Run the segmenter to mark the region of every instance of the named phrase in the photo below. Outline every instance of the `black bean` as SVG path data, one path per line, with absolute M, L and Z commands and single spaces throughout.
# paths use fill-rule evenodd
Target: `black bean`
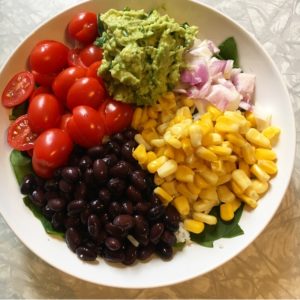
M 133 213 L 133 205 L 131 201 L 126 201 L 122 203 L 121 206 L 121 213 L 123 214 L 127 214 L 132 215 Z
M 128 177 L 130 169 L 130 166 L 128 162 L 122 160 L 118 162 L 109 170 L 110 177 L 118 177 L 124 179 L 125 179 Z
M 90 207 L 88 206 L 80 213 L 80 217 L 82 224 L 85 224 L 83 225 L 87 224 L 87 222 L 89 215 L 93 214 L 92 213 L 92 211 Z
M 147 220 L 141 215 L 136 215 L 134 216 L 135 224 L 134 232 L 136 236 L 141 236 L 146 235 L 146 237 L 149 233 L 149 225 Z
M 111 140 L 117 142 L 119 145 L 123 145 L 121 144 L 125 143 L 126 139 L 124 135 L 122 134 L 124 133 L 115 133 L 115 134 L 111 136 Z
M 89 168 L 93 166 L 92 165 L 93 161 L 92 160 L 89 156 L 85 155 L 82 157 L 81 158 L 78 164 L 78 165 L 81 171 L 84 171 Z
M 108 141 L 106 145 L 109 150 L 109 152 L 116 154 L 118 157 L 121 151 L 120 145 L 115 141 Z
M 64 221 L 64 225 L 66 229 L 72 227 L 78 227 L 80 224 L 80 218 L 77 216 L 68 216 Z
M 149 202 L 139 202 L 135 205 L 134 210 L 135 212 L 139 214 L 143 214 L 143 215 L 147 213 L 149 210 L 151 206 Z
M 119 226 L 115 225 L 111 223 L 107 223 L 105 226 L 105 229 L 108 234 L 114 237 L 121 238 L 119 237 L 124 237 L 127 233 L 127 231 L 123 228 Z
M 79 259 L 80 259 L 84 261 L 92 261 L 96 260 L 97 256 L 97 252 L 95 250 L 85 246 L 81 246 L 76 249 L 76 253 Z
M 52 217 L 55 212 L 48 207 L 48 205 L 46 205 L 42 207 L 42 212 L 43 216 L 48 220 L 51 221 Z
M 134 138 L 137 133 L 137 131 L 136 130 L 132 128 L 127 128 L 129 129 L 126 129 L 123 133 L 125 137 L 129 140 L 135 139 Z
M 80 159 L 78 155 L 79 154 L 73 153 L 72 153 L 69 158 L 68 163 L 69 166 L 72 167 L 78 166 Z
M 129 185 L 127 188 L 126 193 L 128 200 L 130 200 L 134 202 L 139 202 L 143 200 L 141 192 L 132 185 Z
M 110 217 L 108 213 L 106 211 L 105 213 L 101 213 L 99 216 L 101 223 L 105 225 L 106 224 L 110 222 Z
M 25 176 L 24 175 L 24 179 L 22 184 L 21 185 L 20 190 L 23 195 L 27 195 L 33 192 L 33 191 L 36 187 L 36 183 L 34 175 L 30 174 L 29 174 Z
M 85 183 L 84 182 L 80 182 L 76 185 L 74 193 L 74 198 L 77 199 L 84 199 L 87 195 L 87 187 Z
M 134 235 L 135 239 L 143 246 L 147 246 L 150 242 L 149 235 L 147 234 L 148 235 L 144 234 L 146 235 Z
M 58 189 L 58 181 L 54 179 L 50 179 L 46 181 L 44 187 L 44 189 L 48 192 L 53 192 L 51 191 L 56 192 Z
M 149 209 L 148 213 L 147 214 L 147 215 L 149 219 L 149 220 L 154 221 L 155 221 L 162 217 L 164 213 L 165 209 L 163 205 L 157 205 Z
M 81 238 L 80 234 L 78 230 L 72 227 L 71 227 L 67 229 L 65 235 L 65 239 L 68 246 L 74 253 L 76 249 L 80 244 L 82 239 Z
M 140 191 L 144 191 L 147 187 L 147 178 L 145 172 L 141 170 L 135 170 L 131 175 L 131 181 L 134 186 L 135 187 Z
M 120 249 L 122 246 L 122 242 L 118 239 L 114 237 L 107 237 L 105 241 L 105 245 L 108 249 L 112 251 L 116 251 Z
M 100 220 L 98 216 L 94 214 L 93 214 L 88 217 L 88 223 L 87 221 L 88 226 L 88 230 L 89 234 L 93 237 L 97 237 L 99 235 L 101 228 L 101 224 Z
M 62 176 L 62 178 L 71 183 L 75 183 L 79 180 L 81 173 L 80 174 L 80 169 L 77 167 L 64 167 L 61 174 Z
M 134 218 L 130 215 L 126 214 L 123 214 L 116 216 L 113 221 L 113 224 L 121 227 L 125 229 L 125 230 L 129 230 L 134 227 L 135 223 L 135 222 Z
M 73 184 L 63 179 L 59 180 L 59 190 L 65 193 L 71 193 L 73 189 Z
M 86 247 L 90 249 L 95 252 L 97 252 L 98 248 L 94 241 L 87 239 L 83 241 L 82 242 L 82 246 Z
M 129 242 L 125 249 L 125 256 L 122 262 L 123 264 L 127 265 L 131 265 L 136 261 L 137 257 L 137 248 L 133 245 L 130 243 Z
M 108 213 L 111 218 L 114 218 L 121 213 L 121 204 L 119 202 L 115 201 L 111 202 L 108 209 Z
M 42 178 L 38 176 L 33 176 L 36 178 L 34 178 L 36 183 L 36 187 L 43 187 L 45 183 L 45 179 Z
M 65 214 L 62 212 L 55 212 L 52 217 L 51 222 L 52 225 L 54 229 L 58 230 L 62 230 L 64 226 Z
M 165 230 L 161 236 L 161 241 L 165 243 L 166 244 L 171 247 L 175 245 L 176 243 L 176 237 L 174 233 L 170 231 L 166 230 Z
M 84 181 L 87 185 L 93 185 L 95 182 L 94 177 L 93 170 L 92 168 L 88 168 L 84 173 L 83 177 Z
M 64 196 L 59 195 L 62 194 L 58 191 L 46 191 L 44 194 L 45 200 L 47 201 L 53 198 L 59 197 L 63 197 L 64 199 Z
M 179 226 L 180 219 L 180 215 L 174 206 L 170 205 L 168 205 L 165 211 L 165 215 L 164 220 L 166 226 L 169 230 L 174 232 L 178 230 Z
M 105 148 L 103 145 L 97 145 L 99 146 L 95 146 L 88 149 L 87 154 L 90 158 L 94 160 L 96 159 L 103 158 L 107 152 L 106 146 Z
M 125 181 L 119 178 L 112 178 L 108 181 L 107 186 L 107 187 L 112 194 L 116 196 L 121 196 L 124 192 L 126 188 L 126 184 Z
M 53 198 L 48 200 L 47 204 L 50 209 L 56 212 L 61 211 L 65 208 L 66 204 L 66 203 L 65 199 L 60 197 L 61 198 L 56 197 L 58 198 Z
M 162 223 L 155 223 L 151 228 L 150 233 L 150 237 L 149 235 L 150 240 L 153 244 L 157 244 L 159 241 L 164 231 L 164 224 Z
M 57 180 L 61 179 L 61 176 L 62 168 L 59 168 L 55 169 L 55 170 L 53 174 L 53 178 Z
M 115 154 L 111 153 L 112 154 L 108 154 L 104 156 L 102 160 L 106 163 L 107 167 L 111 167 L 115 165 L 118 161 L 119 160 L 117 156 Z
M 29 197 L 33 204 L 34 204 L 39 207 L 41 207 L 45 205 L 46 201 L 44 194 L 44 192 L 41 188 L 37 188 L 37 189 L 33 191 L 31 195 Z
M 162 242 L 160 242 L 156 247 L 155 252 L 156 250 L 157 255 L 161 257 L 164 260 L 170 260 L 172 258 L 173 254 L 173 248 L 170 246 Z
M 107 237 L 107 233 L 103 230 L 100 230 L 98 234 L 92 237 L 94 243 L 98 246 L 101 246 L 99 245 L 104 244 L 104 240 L 105 241 Z
M 105 207 L 105 206 L 102 201 L 98 200 L 100 199 L 96 199 L 90 202 L 90 206 L 93 212 L 98 214 L 104 211 Z
M 110 202 L 111 198 L 111 194 L 109 190 L 107 188 L 103 187 L 104 188 L 100 188 L 98 195 L 100 201 L 106 206 L 108 206 Z
M 115 263 L 119 263 L 123 261 L 125 257 L 124 251 L 120 250 L 116 251 L 112 251 L 106 248 L 105 248 L 102 253 L 103 257 L 106 261 Z
M 102 159 L 98 159 L 94 161 L 93 166 L 94 177 L 96 178 L 97 182 L 102 183 L 106 181 L 108 175 L 108 171 L 107 166 L 103 160 Z
M 67 206 L 68 215 L 70 216 L 72 215 L 76 215 L 82 212 L 86 208 L 87 204 L 85 200 L 81 199 L 78 199 L 71 201 Z
M 138 249 L 137 254 L 137 258 L 141 260 L 145 260 L 149 258 L 154 252 L 155 250 L 155 246 L 151 243 L 146 246 L 139 246 Z
M 149 200 L 150 200 L 151 206 L 161 205 L 159 204 L 161 204 L 161 200 L 159 198 L 156 194 L 152 193 Z
M 129 141 L 125 143 L 124 143 L 121 148 L 121 154 L 124 159 L 129 162 L 135 162 L 135 160 L 132 156 L 132 153 L 137 144 L 135 141 Z

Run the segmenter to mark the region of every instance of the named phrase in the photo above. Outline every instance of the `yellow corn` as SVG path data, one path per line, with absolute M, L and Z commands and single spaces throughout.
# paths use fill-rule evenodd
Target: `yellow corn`
M 242 156 L 244 160 L 247 164 L 254 164 L 256 162 L 255 151 L 255 147 L 248 143 L 247 143 L 241 148 L 242 150 Z
M 155 139 L 158 139 L 159 137 L 159 136 L 155 130 L 151 129 L 146 129 L 142 131 L 141 134 L 144 139 L 147 143 L 151 144 L 151 141 Z
M 233 219 L 234 217 L 234 213 L 233 208 L 231 204 L 232 203 L 225 203 L 220 205 L 220 215 L 221 219 L 225 221 L 229 221 Z
M 158 169 L 160 167 L 169 159 L 165 156 L 161 156 L 151 162 L 147 164 L 147 168 L 150 173 L 155 173 Z
M 178 150 L 175 150 L 175 155 L 174 159 L 176 159 L 177 163 L 183 163 L 185 160 L 185 156 L 184 152 L 180 149 L 176 149 Z
M 154 106 L 150 106 L 147 111 L 149 118 L 156 120 L 158 117 L 158 113 L 155 108 Z
M 200 188 L 193 183 L 187 183 L 187 187 L 190 192 L 195 195 L 199 195 L 199 194 L 201 190 Z
M 176 193 L 177 193 L 175 180 L 174 180 L 167 182 L 163 182 L 161 185 L 161 186 L 166 192 L 172 196 L 176 195 Z
M 250 179 L 244 171 L 240 169 L 239 169 L 232 171 L 232 178 L 238 185 L 242 191 L 246 190 L 250 185 L 251 187 L 251 181 Z
M 160 198 L 163 203 L 167 203 L 171 202 L 173 198 L 172 197 L 169 193 L 167 193 L 164 189 L 160 187 L 156 187 L 154 190 L 154 193 Z
M 256 179 L 254 179 L 253 181 L 252 179 L 252 183 L 251 185 L 252 189 L 254 189 L 258 194 L 262 194 L 266 192 L 268 190 L 269 186 L 268 182 L 266 181 L 260 181 Z
M 235 133 L 237 133 L 239 130 L 239 126 L 240 126 L 233 118 L 226 116 L 222 115 L 217 118 L 215 126 L 215 130 L 218 132 Z
M 225 175 L 227 173 L 225 168 L 224 163 L 222 160 L 218 160 L 210 163 L 211 167 L 211 170 L 219 176 Z
M 175 160 L 168 160 L 161 166 L 157 169 L 157 172 L 160 177 L 164 178 L 176 172 L 177 168 L 178 168 L 177 163 Z
M 192 168 L 197 168 L 197 166 L 199 162 L 199 161 L 195 154 L 194 153 L 190 154 L 192 155 L 186 156 L 185 161 L 191 169 Z
M 194 181 L 195 184 L 200 190 L 203 189 L 207 188 L 211 185 L 205 181 L 199 174 L 195 174 Z
M 240 200 L 236 198 L 236 199 L 231 202 L 230 203 L 232 207 L 234 212 L 241 206 L 241 201 Z
M 223 162 L 226 173 L 232 173 L 236 168 L 236 163 L 234 162 L 229 161 L 225 161 Z
M 198 196 L 191 193 L 188 189 L 186 185 L 182 183 L 179 183 L 176 187 L 178 193 L 186 197 L 186 198 L 192 200 L 190 201 L 194 201 L 196 200 Z
M 229 189 L 226 185 L 222 185 L 217 187 L 217 191 L 218 197 L 220 201 L 225 203 L 230 202 L 232 202 L 235 198 L 235 196 Z
M 151 148 L 152 148 L 150 144 L 146 141 L 145 140 L 141 134 L 136 134 L 134 138 L 137 143 L 139 144 L 143 144 L 145 147 L 147 151 L 151 150 Z
M 164 123 L 160 124 L 158 127 L 157 125 L 157 130 L 159 133 L 160 134 L 164 134 L 168 127 L 168 123 Z
M 176 171 L 175 176 L 177 180 L 182 182 L 193 183 L 194 179 L 194 171 L 190 168 L 186 166 L 182 165 L 179 165 Z
M 216 185 L 218 185 L 216 186 L 222 185 L 230 181 L 232 177 L 231 178 L 231 174 L 226 174 L 224 175 L 223 175 L 219 177 Z
M 209 210 L 213 209 L 211 208 L 218 204 L 219 203 L 211 201 L 203 200 L 197 200 L 197 201 L 193 203 L 193 210 L 197 212 L 203 212 Z
M 150 151 L 146 153 L 147 157 L 147 161 L 146 162 L 147 164 L 156 159 L 157 158 L 156 154 L 152 151 Z
M 244 146 L 247 142 L 243 137 L 241 134 L 237 133 L 230 133 L 226 134 L 226 139 L 232 143 L 232 144 L 237 146 L 240 147 Z
M 245 195 L 251 198 L 256 201 L 260 198 L 258 193 L 251 187 L 253 186 L 248 187 L 245 191 Z
M 174 93 L 169 91 L 170 92 L 167 92 L 163 94 L 163 98 L 165 99 L 169 102 L 174 102 L 175 100 L 175 95 Z
M 217 155 L 215 153 L 208 149 L 202 146 L 198 147 L 196 151 L 196 155 L 201 158 L 208 161 L 214 161 L 218 159 Z
M 157 121 L 153 119 L 149 119 L 144 125 L 143 123 L 143 128 L 146 129 L 152 129 L 156 127 L 157 125 Z
M 266 128 L 262 131 L 262 134 L 269 139 L 271 143 L 274 143 L 277 139 L 280 133 L 280 129 L 274 126 L 270 126 Z
M 267 148 L 271 148 L 270 140 L 261 133 L 256 129 L 255 128 L 251 128 L 247 131 L 246 135 L 246 139 L 253 144 L 258 146 L 260 147 Z
M 177 210 L 182 216 L 186 216 L 188 215 L 190 211 L 190 207 L 188 199 L 184 196 L 179 196 L 174 199 L 172 203 L 174 203 L 173 204 Z
M 238 196 L 243 194 L 243 191 L 235 181 L 231 180 L 230 185 L 231 183 L 231 188 L 234 193 L 234 194 L 238 195 Z
M 221 114 L 222 116 L 222 111 L 221 111 L 214 106 L 213 105 L 209 105 L 207 108 L 207 110 L 210 114 L 213 121 L 215 121 Z
M 164 153 L 165 156 L 171 159 L 175 159 L 175 153 L 174 148 L 169 145 L 167 145 L 165 150 Z
M 141 119 L 140 121 L 140 125 L 141 125 L 145 124 L 148 119 L 147 107 L 144 107 L 142 113 Z
M 184 106 L 188 106 L 190 108 L 194 106 L 195 104 L 194 100 L 190 98 L 186 97 L 185 97 L 181 100 L 183 105 Z
M 162 146 L 157 149 L 156 152 L 157 157 L 164 156 L 165 150 L 166 152 L 167 145 L 163 146 Z
M 218 203 L 219 201 L 218 195 L 216 189 L 216 187 L 212 187 L 205 189 L 201 190 L 200 194 L 199 195 L 200 199 L 202 199 L 212 201 L 215 203 Z
M 232 153 L 232 149 L 228 147 L 219 146 L 213 145 L 215 146 L 210 146 L 207 148 L 217 155 L 222 156 L 226 156 L 231 154 Z
M 156 139 L 152 139 L 150 142 L 151 145 L 155 147 L 161 147 L 165 145 L 165 143 L 164 139 L 158 138 Z
M 264 171 L 268 174 L 273 175 L 277 173 L 277 166 L 273 161 L 269 160 L 258 160 L 257 163 L 258 166 Z
M 229 155 L 227 156 L 222 156 L 221 159 L 225 161 L 232 162 L 234 163 L 238 161 L 238 157 L 235 155 Z
M 190 125 L 189 128 L 189 135 L 191 143 L 192 146 L 196 148 L 200 146 L 201 144 L 202 139 L 202 135 L 201 126 L 197 124 L 193 123 L 195 124 Z
M 223 137 L 218 133 L 211 132 L 203 136 L 202 141 L 202 145 L 205 146 L 219 145 L 222 144 L 223 140 Z
M 155 185 L 159 186 L 163 184 L 165 181 L 164 179 L 159 176 L 157 175 L 159 174 L 155 174 L 154 177 L 154 181 Z
M 210 184 L 212 185 L 216 185 L 218 181 L 218 175 L 214 173 L 214 172 L 207 168 L 206 168 L 201 171 L 201 175 L 204 179 L 206 181 Z
M 204 229 L 204 227 L 205 227 L 203 222 L 201 222 L 191 219 L 185 219 L 183 223 L 184 228 L 188 231 L 193 233 L 197 234 L 201 233 Z
M 206 214 L 199 212 L 195 212 L 192 214 L 192 218 L 197 221 L 198 221 L 211 225 L 215 225 L 217 222 L 217 218 L 215 216 Z
M 192 115 L 190 110 L 189 107 L 185 106 L 184 106 L 180 108 L 179 108 L 176 113 L 176 116 L 182 116 L 186 118 L 184 119 L 192 119 Z
M 246 119 L 250 122 L 252 127 L 256 127 L 256 119 L 253 113 L 248 111 L 245 113 L 245 115 Z
M 250 171 L 252 173 L 261 181 L 269 181 L 270 177 L 269 175 L 256 164 L 255 164 L 251 166 Z
M 186 136 L 186 132 L 187 133 L 184 125 L 180 123 L 178 124 L 176 124 L 170 127 L 169 130 L 173 137 L 177 138 L 178 139 L 179 139 Z
M 277 158 L 276 154 L 273 150 L 261 148 L 256 148 L 255 151 L 255 156 L 257 160 L 276 160 Z
M 141 122 L 141 121 L 143 110 L 143 109 L 139 107 L 135 109 L 132 120 L 131 124 L 131 128 L 132 127 L 137 130 L 138 129 Z
M 166 182 L 170 182 L 174 180 L 175 180 L 175 174 L 174 173 L 164 178 Z
M 185 138 L 181 140 L 182 144 L 182 148 L 185 154 L 188 156 L 192 155 L 194 150 L 193 149 L 192 144 L 191 146 L 191 142 L 189 138 Z
M 177 149 L 180 149 L 182 147 L 182 143 L 176 138 L 170 133 L 172 132 L 167 131 L 164 135 L 164 139 L 166 143 L 167 143 L 173 147 Z
M 257 206 L 257 201 L 246 195 L 242 194 L 243 195 L 239 195 L 238 197 L 249 206 L 252 208 L 256 208 Z

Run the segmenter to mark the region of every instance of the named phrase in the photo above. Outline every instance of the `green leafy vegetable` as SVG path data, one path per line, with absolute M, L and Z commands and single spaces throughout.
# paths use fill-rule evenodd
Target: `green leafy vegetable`
M 223 60 L 227 60 L 232 59 L 234 62 L 234 67 L 239 67 L 239 59 L 237 45 L 235 40 L 233 37 L 229 37 L 218 46 L 218 47 L 220 50 L 220 52 L 215 56 L 218 58 Z
M 31 161 L 31 158 L 30 158 L 23 153 L 19 151 L 15 150 L 13 150 L 10 155 L 10 162 L 19 185 L 23 182 L 24 176 L 33 173 Z M 35 217 L 37 217 L 41 222 L 46 232 L 57 237 L 63 237 L 65 233 L 54 230 L 51 224 L 43 215 L 40 209 L 33 204 L 28 197 L 24 197 L 23 200 L 26 206 L 31 210 Z
M 203 246 L 208 247 L 213 247 L 213 242 L 221 238 L 230 238 L 235 237 L 244 233 L 240 226 L 238 224 L 242 214 L 244 205 L 241 205 L 235 213 L 234 219 L 228 222 L 221 220 L 219 210 L 219 206 L 215 207 L 211 212 L 211 215 L 217 216 L 218 222 L 216 225 L 206 225 L 204 231 L 200 234 L 191 234 L 191 240 Z
M 185 242 L 178 242 L 172 247 L 177 251 L 181 251 L 184 247 L 186 244 Z
M 29 105 L 28 101 L 26 101 L 21 104 L 16 106 L 12 109 L 11 114 L 9 116 L 9 120 L 15 120 L 22 115 L 26 114 L 28 107 L 28 103 Z

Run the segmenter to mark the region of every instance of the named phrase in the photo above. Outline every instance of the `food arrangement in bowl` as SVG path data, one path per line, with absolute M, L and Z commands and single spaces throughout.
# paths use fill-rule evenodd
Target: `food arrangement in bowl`
M 87 1 L 61 13 L 38 28 L 17 49 L 1 71 L 0 88 L 4 107 L 0 110 L 2 130 L 0 134 L 4 150 L 1 162 L 4 171 L 0 173 L 1 190 L 8 197 L 0 203 L 1 213 L 11 228 L 27 247 L 51 265 L 74 276 L 94 283 L 126 288 L 153 287 L 176 283 L 204 274 L 232 258 L 253 241 L 268 223 L 278 207 L 288 183 L 292 168 L 295 143 L 293 136 L 293 115 L 283 83 L 275 66 L 259 44 L 240 27 L 222 14 L 194 1 L 185 0 L 148 2 L 111 0 L 107 1 Z

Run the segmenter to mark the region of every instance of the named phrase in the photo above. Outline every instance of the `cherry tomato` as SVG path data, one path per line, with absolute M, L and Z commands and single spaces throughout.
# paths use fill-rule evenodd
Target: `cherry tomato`
M 70 88 L 76 80 L 85 76 L 86 72 L 86 70 L 80 67 L 69 67 L 58 74 L 58 75 L 55 79 L 52 86 L 53 91 L 56 97 L 64 103 L 66 102 L 68 92 Z
M 32 159 L 34 171 L 39 175 L 43 177 L 49 177 L 46 175 L 51 173 L 49 169 L 54 169 L 63 166 L 67 161 L 70 155 L 73 148 L 73 144 L 71 139 L 68 133 L 60 129 L 56 128 L 52 128 L 43 132 L 36 140 L 33 151 L 33 157 Z
M 81 49 L 77 48 L 73 48 L 75 49 L 70 49 L 68 53 L 68 65 L 71 67 L 76 67 L 87 68 L 87 67 L 82 61 L 80 57 L 80 53 Z
M 34 97 L 40 94 L 47 93 L 47 94 L 50 93 L 50 89 L 49 88 L 44 86 L 39 86 L 41 87 L 36 88 L 31 95 L 29 99 L 29 102 L 31 102 Z
M 87 77 L 78 78 L 70 88 L 67 97 L 67 106 L 71 111 L 75 107 L 80 105 L 84 105 L 92 107 L 96 109 L 98 108 L 105 98 L 105 90 L 95 78 Z
M 39 73 L 44 74 L 59 73 L 67 64 L 67 59 L 69 48 L 63 44 L 59 42 L 55 41 L 45 41 L 42 43 L 37 43 L 33 49 L 29 57 L 29 62 L 32 70 L 34 70 Z
M 51 87 L 53 82 L 57 75 L 57 73 L 45 74 L 39 73 L 34 70 L 31 71 L 34 77 L 35 82 L 41 86 L 50 88 Z
M 28 112 L 28 117 L 29 125 L 33 132 L 40 133 L 48 129 L 58 127 L 60 122 L 61 116 L 61 108 L 59 103 L 57 99 L 53 95 L 49 94 L 39 94 L 33 98 L 29 105 Z
M 93 42 L 96 38 L 98 34 L 97 23 L 97 17 L 95 13 L 91 12 L 81 12 L 79 13 L 73 17 L 68 26 L 68 32 L 71 37 L 76 40 L 84 44 L 89 44 Z
M 34 143 L 37 137 L 37 134 L 32 132 L 31 128 L 29 127 L 28 120 L 28 115 L 26 114 L 21 116 L 17 119 L 10 125 L 8 129 L 7 140 L 8 144 L 13 148 L 20 151 L 24 151 L 32 149 L 34 145 Z
M 93 63 L 99 61 L 101 61 L 103 57 L 103 50 L 100 48 L 92 44 L 87 46 L 81 50 L 79 56 L 82 62 L 88 67 Z
M 102 142 L 102 139 L 105 133 L 104 126 L 98 112 L 94 109 L 90 107 L 86 106 L 78 106 L 73 109 L 73 115 L 67 123 L 67 129 L 73 141 L 83 147 L 87 148 L 98 145 Z
M 8 83 L 5 88 L 2 94 L 2 102 L 3 106 L 10 108 L 22 103 L 23 102 L 28 98 L 33 91 L 34 87 L 34 79 L 33 74 L 27 71 L 23 71 L 23 72 L 18 73 L 15 75 L 13 77 Z
M 131 123 L 134 111 L 132 106 L 128 104 L 118 101 L 109 99 L 102 103 L 99 109 L 100 115 L 105 125 L 106 133 L 110 135 L 111 134 L 119 132 L 128 127 Z
M 43 178 L 47 179 L 53 177 L 53 176 L 55 169 L 44 166 L 43 165 L 38 163 L 35 159 L 32 159 L 32 165 L 33 169 L 37 175 Z
M 60 129 L 61 129 L 66 131 L 67 129 L 67 123 L 68 123 L 72 116 L 72 114 L 70 113 L 65 113 L 67 114 L 62 115 L 60 123 L 60 127 L 59 125 Z

